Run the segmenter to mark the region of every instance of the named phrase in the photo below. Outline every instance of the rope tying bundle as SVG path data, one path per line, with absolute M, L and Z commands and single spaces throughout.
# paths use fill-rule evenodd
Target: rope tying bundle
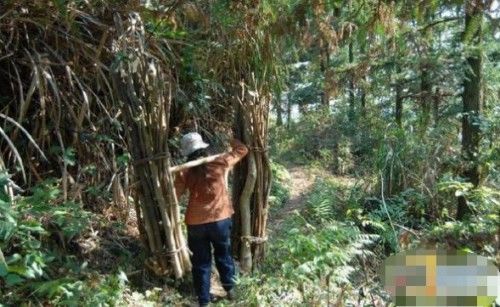
M 184 245 L 176 249 L 171 251 L 166 251 L 168 250 L 164 249 L 154 252 L 154 255 L 157 256 L 172 256 L 176 254 L 185 249 L 187 249 L 190 254 L 191 254 L 191 252 L 186 245 Z
M 242 236 L 241 239 L 244 242 L 248 244 L 252 243 L 255 244 L 262 244 L 268 241 L 268 237 L 264 237 L 246 236 Z
M 269 150 L 269 148 L 267 147 L 252 147 L 248 146 L 249 150 L 256 152 L 268 152 Z

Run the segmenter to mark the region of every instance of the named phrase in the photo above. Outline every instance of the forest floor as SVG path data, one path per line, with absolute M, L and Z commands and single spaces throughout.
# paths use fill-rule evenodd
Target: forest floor
M 310 192 L 315 180 L 317 174 L 313 170 L 300 166 L 292 166 L 287 169 L 290 175 L 290 198 L 284 205 L 284 206 L 274 213 L 269 215 L 268 229 L 271 233 L 279 232 L 283 222 L 287 217 L 295 211 L 300 211 L 305 207 L 307 194 Z
M 289 192 L 289 198 L 285 203 L 278 207 L 271 208 L 268 223 L 268 244 L 270 248 L 278 244 L 280 240 L 287 240 L 290 234 L 287 229 L 293 226 L 294 215 L 306 216 L 309 202 L 314 194 L 316 184 L 322 180 L 334 181 L 335 188 L 332 193 L 338 194 L 339 199 L 344 199 L 349 192 L 356 184 L 356 179 L 352 177 L 335 175 L 322 168 L 298 165 L 287 165 L 288 178 L 286 186 Z M 348 297 L 343 300 L 349 302 L 346 306 L 387 306 L 388 297 L 384 294 L 376 272 L 383 259 L 372 259 L 363 264 L 359 263 L 353 263 L 355 270 L 350 278 L 350 286 L 342 292 L 341 296 Z M 157 300 L 166 301 L 160 297 L 168 297 L 168 305 L 179 306 L 197 306 L 196 299 L 192 286 L 190 276 L 182 283 L 166 284 L 161 288 L 150 287 L 155 283 L 145 286 L 140 286 L 134 289 L 139 292 L 127 292 L 126 299 L 129 306 L 157 306 Z M 242 297 L 240 302 L 232 303 L 224 299 L 226 294 L 220 283 L 218 273 L 214 266 L 212 271 L 211 286 L 211 293 L 217 298 L 217 302 L 212 306 L 248 306 L 241 301 L 247 301 Z M 139 250 L 138 233 L 129 233 L 130 237 L 135 241 L 126 245 L 134 244 L 134 250 Z M 144 279 L 139 275 L 132 278 L 137 285 L 144 284 Z M 249 285 L 240 289 L 239 295 L 251 295 L 247 291 L 255 291 L 245 288 Z M 261 279 L 255 276 L 250 278 L 256 281 Z M 318 306 L 323 306 L 325 302 L 320 300 Z M 118 259 L 109 256 L 111 262 Z M 325 303 L 330 306 L 342 306 L 329 303 Z M 104 255 L 98 254 L 93 258 L 99 258 Z M 341 205 L 334 210 L 343 210 Z M 261 286 L 265 287 L 265 277 Z M 261 274 L 273 274 L 268 271 Z M 137 270 L 144 275 L 144 270 Z M 343 221 L 337 224 L 341 227 Z
M 341 187 L 346 190 L 351 189 L 354 185 L 355 181 L 354 177 L 334 175 L 323 169 L 313 168 L 297 165 L 292 165 L 287 168 L 290 176 L 290 180 L 289 184 L 290 188 L 290 198 L 281 208 L 272 214 L 269 215 L 268 230 L 271 234 L 280 232 L 283 223 L 289 216 L 295 212 L 300 213 L 305 209 L 307 203 L 307 199 L 312 190 L 314 184 L 317 179 L 332 179 Z
M 278 240 L 284 236 L 287 222 L 293 214 L 297 214 L 302 215 L 307 208 L 308 199 L 313 191 L 316 180 L 323 179 L 334 180 L 337 185 L 341 190 L 348 191 L 355 185 L 356 180 L 354 177 L 334 175 L 322 169 L 298 165 L 289 165 L 287 168 L 289 175 L 290 198 L 279 208 L 270 212 L 268 223 L 268 231 L 269 239 L 268 244 L 272 245 L 274 240 Z M 377 264 L 373 263 L 365 263 L 363 267 L 358 269 L 353 280 L 352 296 L 353 306 L 387 306 L 387 297 L 382 290 L 382 286 L 379 281 L 376 273 L 377 267 L 380 263 L 378 260 Z M 225 293 L 219 281 L 217 271 L 214 266 L 211 283 L 211 293 L 217 297 L 224 297 Z M 216 306 L 233 306 L 226 301 L 221 304 L 216 304 Z

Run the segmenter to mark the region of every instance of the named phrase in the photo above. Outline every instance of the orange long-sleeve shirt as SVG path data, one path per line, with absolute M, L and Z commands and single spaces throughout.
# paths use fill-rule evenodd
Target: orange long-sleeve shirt
M 178 173 L 174 184 L 178 198 L 187 190 L 189 191 L 189 199 L 185 217 L 186 224 L 191 225 L 203 224 L 222 220 L 231 217 L 234 211 L 225 183 L 225 173 L 244 157 L 248 153 L 248 149 L 244 144 L 234 138 L 231 142 L 232 150 L 218 158 L 212 162 L 206 163 L 206 172 L 198 172 L 193 169 L 189 169 Z

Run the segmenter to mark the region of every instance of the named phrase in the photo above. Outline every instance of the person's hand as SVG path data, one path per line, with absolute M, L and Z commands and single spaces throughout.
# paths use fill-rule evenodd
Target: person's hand
M 216 145 L 221 150 L 225 150 L 230 147 L 229 146 L 231 138 L 227 132 L 222 129 L 218 128 L 214 133 L 214 137 Z
M 225 133 L 223 134 L 221 134 L 221 141 L 225 146 L 229 145 L 229 144 L 232 139 L 232 138 L 229 134 Z

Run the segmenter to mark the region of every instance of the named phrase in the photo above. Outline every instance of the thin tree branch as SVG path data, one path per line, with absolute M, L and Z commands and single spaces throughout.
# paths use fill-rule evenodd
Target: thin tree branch
M 431 27 L 433 27 L 439 24 L 448 22 L 453 21 L 463 20 L 462 19 L 461 17 L 447 17 L 449 18 L 440 19 L 442 20 L 437 20 L 426 25 L 418 30 L 419 31 L 424 31 Z

